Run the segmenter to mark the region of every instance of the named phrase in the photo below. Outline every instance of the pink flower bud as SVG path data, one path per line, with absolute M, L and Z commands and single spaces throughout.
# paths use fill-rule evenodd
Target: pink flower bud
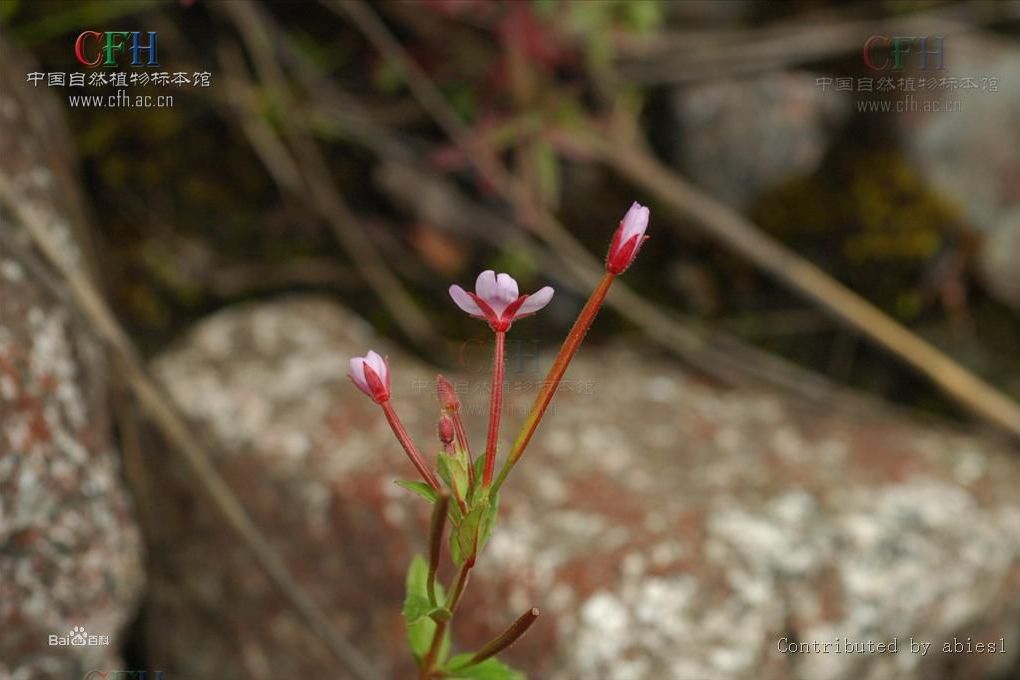
M 606 260 L 606 267 L 609 272 L 617 275 L 623 273 L 633 262 L 644 241 L 649 219 L 649 209 L 634 202 L 620 223 L 613 237 Z
M 453 442 L 455 434 L 454 424 L 451 418 L 443 413 L 439 419 L 437 429 L 440 442 L 445 445 L 449 445 Z
M 390 399 L 390 381 L 388 361 L 373 351 L 369 351 L 365 357 L 357 357 L 350 359 L 348 375 L 352 382 L 362 391 L 377 403 L 382 404 Z
M 443 410 L 453 412 L 459 410 L 460 403 L 453 385 L 442 375 L 437 375 L 437 393 L 439 402 Z

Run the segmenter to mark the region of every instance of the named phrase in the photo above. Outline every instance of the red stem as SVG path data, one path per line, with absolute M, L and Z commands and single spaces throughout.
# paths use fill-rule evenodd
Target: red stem
M 491 483 L 494 472 L 502 407 L 504 372 L 505 338 L 506 332 L 498 330 L 495 333 L 495 342 L 490 406 L 489 423 L 485 454 L 485 462 L 483 480 L 483 486 L 488 487 Z
M 389 400 L 379 403 L 396 437 L 407 454 L 412 463 L 426 482 L 436 491 L 440 491 L 441 487 L 439 482 L 435 475 L 425 464 L 421 455 L 397 415 Z
M 495 483 L 494 492 L 499 489 L 512 468 L 523 454 L 559 385 L 571 360 L 579 347 L 602 305 L 611 285 L 617 276 L 608 270 L 603 276 L 596 288 L 592 293 L 567 336 L 536 397 L 528 416 Z

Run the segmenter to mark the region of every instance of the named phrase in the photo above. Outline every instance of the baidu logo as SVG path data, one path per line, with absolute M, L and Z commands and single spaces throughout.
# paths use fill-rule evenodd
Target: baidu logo
M 67 636 L 49 635 L 49 645 L 54 646 L 105 646 L 110 645 L 109 636 L 105 635 L 89 635 L 83 626 L 75 625 L 69 632 Z

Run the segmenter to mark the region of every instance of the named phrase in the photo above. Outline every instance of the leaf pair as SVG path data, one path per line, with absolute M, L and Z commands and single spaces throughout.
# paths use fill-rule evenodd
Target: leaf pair
M 411 561 L 406 580 L 406 593 L 403 610 L 409 643 L 416 659 L 421 660 L 430 648 L 436 628 L 436 619 L 450 618 L 450 611 L 443 606 L 433 607 L 427 595 L 428 565 L 425 559 L 417 555 Z M 441 644 L 439 655 L 440 662 L 448 656 L 450 644 L 448 630 Z M 445 602 L 445 593 L 441 584 L 436 583 L 435 587 L 437 602 Z

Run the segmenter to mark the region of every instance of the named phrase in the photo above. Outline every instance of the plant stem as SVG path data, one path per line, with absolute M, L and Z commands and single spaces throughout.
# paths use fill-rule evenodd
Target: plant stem
M 432 607 L 438 606 L 435 594 L 435 582 L 438 569 L 443 535 L 447 517 L 449 498 L 448 493 L 441 493 L 434 505 L 430 523 L 429 540 L 430 549 L 428 577 L 427 582 L 427 594 Z
M 446 620 L 437 622 L 432 643 L 425 657 L 422 662 L 420 674 L 421 680 L 429 680 L 433 675 L 434 666 L 437 660 L 438 654 L 442 639 L 445 635 L 449 621 Z
M 603 303 L 616 275 L 607 271 L 589 298 L 568 334 L 535 399 L 530 412 L 521 429 L 494 485 L 493 493 L 497 492 L 512 468 L 523 454 L 556 391 L 569 364 L 580 345 Z
M 426 482 L 436 491 L 440 491 L 441 487 L 439 482 L 435 475 L 425 464 L 416 446 L 397 415 L 391 403 L 387 400 L 380 404 L 383 411 L 396 437 L 407 454 L 412 463 Z
M 450 622 L 466 587 L 470 571 L 474 565 L 475 558 L 472 556 L 466 560 L 460 569 L 452 592 L 449 599 L 447 608 L 451 613 L 451 618 L 437 622 L 432 641 L 429 649 L 421 664 L 420 680 L 429 680 L 433 675 L 434 667 L 438 659 L 438 653 Z
M 503 387 L 505 363 L 505 331 L 497 330 L 495 334 L 495 339 L 488 433 L 486 442 L 483 486 L 488 487 L 492 482 L 495 465 L 496 454 L 502 407 Z

